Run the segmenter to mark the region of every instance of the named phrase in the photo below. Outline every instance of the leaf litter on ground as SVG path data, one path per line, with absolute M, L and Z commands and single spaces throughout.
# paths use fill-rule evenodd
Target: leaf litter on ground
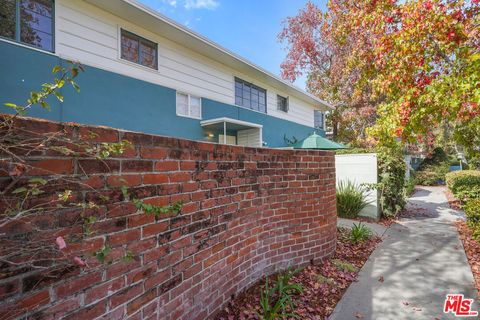
M 372 236 L 366 241 L 354 244 L 349 239 L 349 229 L 339 228 L 337 234 L 337 245 L 335 254 L 329 259 L 318 265 L 310 265 L 304 268 L 292 277 L 291 283 L 300 283 L 303 287 L 303 292 L 292 296 L 295 303 L 295 310 L 287 310 L 287 313 L 295 313 L 299 318 L 290 317 L 285 319 L 297 319 L 324 320 L 328 318 L 350 284 L 357 279 L 357 274 L 381 240 L 380 236 Z M 236 297 L 214 318 L 220 320 L 238 319 L 240 320 L 261 319 L 260 293 L 265 285 L 265 277 Z M 276 275 L 269 276 L 269 281 L 275 281 Z

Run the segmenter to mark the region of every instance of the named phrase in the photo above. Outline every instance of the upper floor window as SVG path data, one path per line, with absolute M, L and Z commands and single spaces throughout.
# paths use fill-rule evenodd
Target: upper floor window
M 266 113 L 266 90 L 254 85 L 250 83 L 237 78 L 235 78 L 235 104 L 239 106 Z
M 54 52 L 54 5 L 53 0 L 2 0 L 0 3 L 0 37 L 6 38 L 51 52 Z
M 322 111 L 318 110 L 314 110 L 314 127 L 318 129 L 324 129 L 324 114 Z
M 284 112 L 288 112 L 289 108 L 288 101 L 288 99 L 289 98 L 278 95 L 277 96 L 277 110 L 283 111 Z
M 189 117 L 199 119 L 201 119 L 201 98 L 196 96 L 191 95 L 177 92 L 176 105 L 176 111 L 177 115 Z
M 132 33 L 125 30 L 121 29 L 121 58 L 130 61 L 153 69 L 157 69 L 157 44 L 153 42 Z

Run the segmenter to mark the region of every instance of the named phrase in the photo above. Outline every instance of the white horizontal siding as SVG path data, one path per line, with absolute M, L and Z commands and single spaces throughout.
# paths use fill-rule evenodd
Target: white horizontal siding
M 56 5 L 56 52 L 61 57 L 78 61 L 85 64 L 189 93 L 228 104 L 234 104 L 234 76 L 238 77 L 255 84 L 267 90 L 267 113 L 272 116 L 309 126 L 313 126 L 313 107 L 299 99 L 289 98 L 289 113 L 278 111 L 276 97 L 277 93 L 284 96 L 281 92 L 259 81 L 219 63 L 149 31 L 87 3 L 81 0 L 72 1 L 64 0 L 57 0 Z M 123 28 L 157 43 L 158 43 L 158 70 L 151 69 L 120 59 L 119 48 L 119 28 Z

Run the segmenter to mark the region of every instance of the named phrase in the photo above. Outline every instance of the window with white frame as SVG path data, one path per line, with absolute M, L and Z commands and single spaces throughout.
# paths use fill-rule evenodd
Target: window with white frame
M 314 110 L 314 127 L 317 129 L 324 129 L 324 114 L 322 111 L 318 110 Z
M 194 118 L 201 119 L 201 98 L 199 97 L 188 94 L 177 92 L 176 103 L 176 111 L 177 115 Z

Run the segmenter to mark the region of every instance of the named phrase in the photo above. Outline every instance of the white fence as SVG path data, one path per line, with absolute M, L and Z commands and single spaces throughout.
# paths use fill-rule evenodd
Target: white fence
M 377 183 L 378 176 L 377 171 L 377 155 L 373 152 L 368 154 L 355 154 L 335 155 L 336 167 L 336 182 L 343 181 L 351 181 L 357 184 L 366 184 Z M 360 212 L 360 216 L 371 217 L 369 218 L 379 219 L 380 213 L 378 202 L 377 190 L 373 190 L 366 193 L 369 204 Z

